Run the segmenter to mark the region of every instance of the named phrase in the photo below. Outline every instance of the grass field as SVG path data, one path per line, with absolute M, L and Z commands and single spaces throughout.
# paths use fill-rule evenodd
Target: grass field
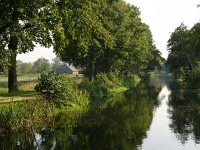
M 14 97 L 14 98 L 25 97 L 31 96 L 36 94 L 36 90 L 35 92 L 34 88 L 38 82 L 38 75 L 28 75 L 24 76 L 17 76 L 18 84 L 19 91 L 15 92 L 8 93 L 8 84 L 7 86 L 8 78 L 5 76 L 0 76 L 0 101 L 4 99 L 10 99 Z M 65 75 L 73 81 L 77 83 L 81 82 L 83 78 L 83 75 L 77 75 L 79 76 L 73 75 Z
M 8 80 L 6 76 L 0 76 L 0 99 L 4 98 L 5 97 L 13 97 L 20 96 L 28 94 L 28 95 L 30 94 L 34 94 L 35 92 L 34 88 L 35 86 L 38 82 L 38 75 L 29 75 L 25 76 L 19 76 L 18 79 L 18 83 L 19 91 L 10 93 L 8 93 L 8 88 L 7 84 Z

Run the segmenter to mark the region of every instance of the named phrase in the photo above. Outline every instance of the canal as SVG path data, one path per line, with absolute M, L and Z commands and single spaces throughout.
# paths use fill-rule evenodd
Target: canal
M 198 99 L 198 95 L 190 91 L 185 91 L 181 82 L 177 82 L 164 73 L 162 73 L 150 79 L 150 81 L 143 82 L 123 93 L 120 93 L 110 97 L 103 102 L 97 104 L 97 106 L 92 108 L 83 114 L 70 114 L 61 113 L 56 116 L 48 119 L 50 120 L 44 124 L 36 125 L 30 130 L 19 129 L 14 132 L 10 132 L 1 139 L 0 149 L 44 149 L 59 150 L 64 149 L 103 150 L 184 150 L 200 150 L 200 102 Z

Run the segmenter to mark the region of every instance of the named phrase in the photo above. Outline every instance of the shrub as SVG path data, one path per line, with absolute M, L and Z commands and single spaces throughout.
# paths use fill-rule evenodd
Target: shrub
M 36 85 L 35 90 L 40 93 L 41 93 L 42 97 L 46 100 L 53 103 L 54 104 L 58 107 L 64 106 L 69 107 L 77 107 L 75 106 L 86 107 L 88 104 L 88 100 L 87 95 L 78 89 L 77 85 L 69 80 L 65 75 L 60 75 L 55 73 L 55 72 L 51 72 L 47 74 L 42 74 L 39 78 L 39 83 Z

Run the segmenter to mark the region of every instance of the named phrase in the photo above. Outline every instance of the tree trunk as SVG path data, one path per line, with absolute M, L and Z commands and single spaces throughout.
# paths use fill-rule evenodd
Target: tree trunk
M 191 71 L 193 69 L 193 65 L 191 61 L 192 60 L 190 60 L 188 55 L 186 55 L 187 57 L 188 62 L 190 66 Z
M 17 82 L 17 78 L 16 63 L 16 56 L 17 56 L 16 54 L 12 54 L 11 59 L 11 65 L 8 71 L 8 88 L 9 92 L 19 91 L 18 90 Z
M 106 72 L 110 72 L 111 70 L 111 60 L 110 56 L 109 51 L 110 50 L 106 49 L 104 51 L 105 55 L 104 53 L 105 62 L 104 71 Z
M 10 62 L 10 66 L 8 70 L 8 91 L 11 92 L 18 91 L 17 80 L 16 62 L 17 52 L 17 43 L 18 45 L 17 37 L 13 36 L 13 38 L 12 36 L 9 44 L 8 47 L 11 51 Z
M 95 67 L 94 69 L 94 64 L 92 63 L 90 64 L 88 70 L 89 68 L 88 73 L 88 75 L 89 81 L 93 81 L 94 77 L 94 71 Z

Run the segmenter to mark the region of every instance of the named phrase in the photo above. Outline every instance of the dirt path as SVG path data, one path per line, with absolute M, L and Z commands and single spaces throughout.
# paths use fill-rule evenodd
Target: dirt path
M 24 95 L 16 97 L 8 97 L 2 98 L 1 96 L 0 100 L 0 104 L 7 103 L 16 102 L 17 101 L 21 101 L 33 99 L 36 97 L 36 94 L 30 94 L 28 95 Z

